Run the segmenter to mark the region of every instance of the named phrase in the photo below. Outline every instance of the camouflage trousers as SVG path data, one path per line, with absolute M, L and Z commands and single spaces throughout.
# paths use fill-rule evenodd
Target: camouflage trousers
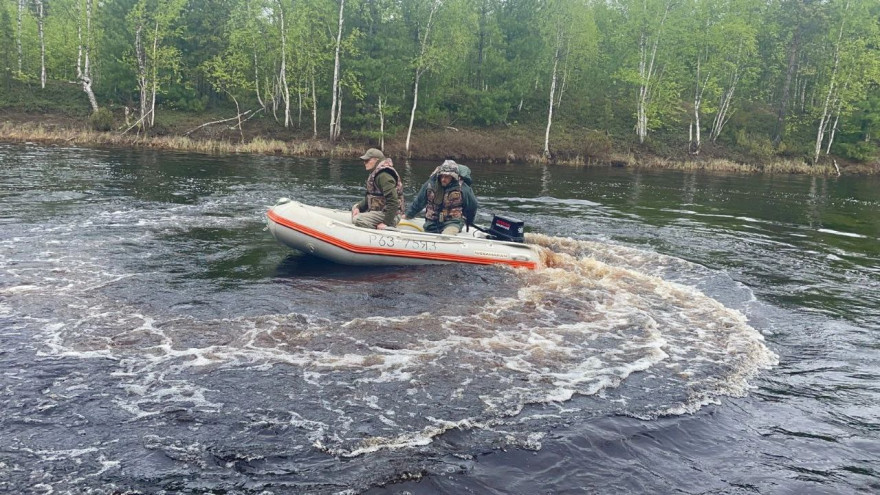
M 383 223 L 385 215 L 383 211 L 369 211 L 371 212 L 360 213 L 355 217 L 353 222 L 355 226 L 375 229 L 379 223 Z M 400 216 L 396 214 L 393 225 L 387 225 L 394 228 L 400 220 Z

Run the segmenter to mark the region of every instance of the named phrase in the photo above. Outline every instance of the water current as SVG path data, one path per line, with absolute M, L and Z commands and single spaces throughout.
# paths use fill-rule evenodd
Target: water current
M 337 265 L 282 247 L 264 229 L 265 208 L 281 196 L 320 206 L 346 209 L 362 195 L 365 172 L 358 161 L 184 154 L 0 144 L 0 481 L 0 490 L 12 493 L 342 493 L 866 493 L 880 491 L 880 187 L 878 178 L 755 176 L 472 163 L 481 224 L 500 212 L 526 220 L 529 241 L 546 249 L 548 265 L 536 271 L 460 265 L 370 268 Z M 397 163 L 411 196 L 436 163 Z

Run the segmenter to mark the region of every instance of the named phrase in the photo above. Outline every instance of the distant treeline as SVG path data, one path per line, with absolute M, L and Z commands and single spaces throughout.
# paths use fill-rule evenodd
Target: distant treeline
M 2 0 L 0 7 L 0 91 L 22 81 L 39 88 L 54 80 L 81 84 L 96 123 L 112 108 L 131 108 L 131 123 L 147 131 L 161 121 L 163 108 L 196 113 L 212 107 L 234 108 L 241 122 L 257 114 L 273 116 L 280 125 L 334 141 L 343 133 L 380 142 L 389 134 L 406 135 L 407 151 L 414 128 L 529 124 L 545 131 L 543 153 L 553 154 L 553 125 L 574 126 L 620 137 L 629 136 L 634 145 L 669 136 L 685 139 L 694 155 L 710 141 L 757 152 L 798 154 L 815 163 L 828 153 L 856 160 L 869 160 L 877 155 L 876 135 L 880 126 L 880 2 L 874 0 L 107 0 Z

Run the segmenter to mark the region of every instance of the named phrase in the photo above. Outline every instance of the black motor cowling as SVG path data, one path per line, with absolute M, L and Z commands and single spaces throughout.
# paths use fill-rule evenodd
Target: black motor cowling
M 490 228 L 487 233 L 489 238 L 499 240 L 513 242 L 524 242 L 524 221 L 513 217 L 498 215 L 494 215 Z

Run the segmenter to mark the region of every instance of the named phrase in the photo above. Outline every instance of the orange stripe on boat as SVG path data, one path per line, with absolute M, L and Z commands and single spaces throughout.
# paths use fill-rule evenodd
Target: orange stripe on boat
M 368 247 L 351 243 L 287 219 L 279 215 L 270 209 L 267 214 L 268 218 L 278 224 L 353 253 L 410 258 L 425 259 L 475 264 L 505 264 L 515 267 L 522 268 L 535 269 L 538 265 L 533 261 L 503 260 L 470 256 L 441 253 L 426 253 L 418 251 L 396 249 L 377 247 Z

